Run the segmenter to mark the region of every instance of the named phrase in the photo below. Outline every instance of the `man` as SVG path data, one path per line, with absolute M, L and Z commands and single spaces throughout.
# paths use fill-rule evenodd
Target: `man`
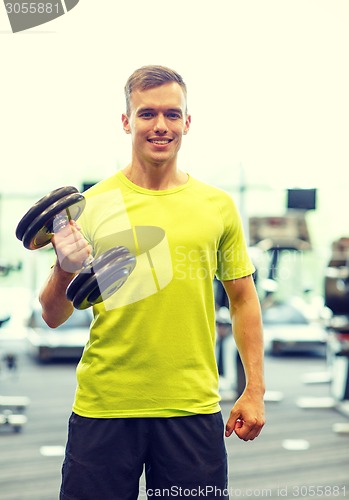
M 122 115 L 123 129 L 132 138 L 132 159 L 126 168 L 91 188 L 86 194 L 87 205 L 77 224 L 73 222 L 54 236 L 53 243 L 58 259 L 40 295 L 44 319 L 53 328 L 67 320 L 74 307 L 65 297 L 65 289 L 91 251 L 97 256 L 112 246 L 124 243 L 137 257 L 136 267 L 124 285 L 112 296 L 95 306 L 89 341 L 77 369 L 78 384 L 69 429 L 60 499 L 99 500 L 137 500 L 139 479 L 145 464 L 147 494 L 159 498 L 178 497 L 181 491 L 188 497 L 227 498 L 227 462 L 224 441 L 224 427 L 219 405 L 218 374 L 215 356 L 215 311 L 212 281 L 216 274 L 222 281 L 229 297 L 235 340 L 243 362 L 247 381 L 245 391 L 236 402 L 225 425 L 225 436 L 236 435 L 247 442 L 258 436 L 264 424 L 263 342 L 259 303 L 251 275 L 254 269 L 247 254 L 241 223 L 234 203 L 229 195 L 194 179 L 177 167 L 177 157 L 183 137 L 189 131 L 191 119 L 187 111 L 186 86 L 179 74 L 163 66 L 147 66 L 133 72 L 125 85 L 126 113 Z

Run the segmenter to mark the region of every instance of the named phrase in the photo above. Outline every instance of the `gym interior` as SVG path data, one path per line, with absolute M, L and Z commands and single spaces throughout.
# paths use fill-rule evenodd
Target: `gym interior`
M 251 461 L 256 465 L 265 452 L 270 457 L 267 470 L 256 477 L 251 463 L 249 476 L 242 466 L 243 472 L 232 468 L 232 483 L 240 491 L 279 495 L 278 489 L 284 491 L 297 488 L 296 472 L 289 467 L 286 474 L 280 465 L 280 457 L 273 463 L 275 446 L 288 464 L 290 457 L 298 457 L 296 463 L 305 459 L 314 475 L 323 466 L 334 479 L 329 486 L 342 494 L 346 485 L 343 475 L 346 468 L 349 419 L 349 233 L 342 231 L 346 224 L 334 218 L 330 231 L 324 231 L 325 221 L 334 196 L 330 190 L 314 188 L 265 189 L 261 191 L 245 186 L 237 186 L 231 194 L 241 207 L 247 207 L 251 214 L 243 213 L 250 254 L 256 269 L 254 277 L 262 308 L 264 328 L 267 388 L 265 399 L 269 422 L 261 438 L 263 447 Z M 76 324 L 83 331 L 80 345 L 71 346 L 66 338 L 50 349 L 45 340 L 39 346 L 35 332 L 42 330 L 37 302 L 38 291 L 55 256 L 51 243 L 33 250 L 26 248 L 14 233 L 19 221 L 44 193 L 16 195 L 3 193 L 1 197 L 1 258 L 0 399 L 0 437 L 6 446 L 1 447 L 2 470 L 11 470 L 32 454 L 40 461 L 50 462 L 52 468 L 41 480 L 48 499 L 59 479 L 59 467 L 52 467 L 62 459 L 65 436 L 64 414 L 68 414 L 74 387 L 74 370 L 86 339 L 90 320 L 89 309 L 75 311 L 82 316 Z M 245 380 L 239 357 L 233 340 L 226 296 L 219 282 L 214 280 L 217 334 L 216 352 L 223 409 L 228 410 L 230 405 L 242 392 Z M 335 461 L 331 465 L 325 461 L 319 466 L 319 429 L 312 429 L 314 422 L 326 425 L 326 434 L 322 434 L 323 446 Z M 38 479 L 39 469 L 29 466 L 22 481 L 31 488 Z M 233 462 L 236 453 L 251 462 L 248 451 L 235 442 L 231 452 Z M 17 488 L 10 475 L 1 480 L 9 494 Z M 53 392 L 40 381 L 38 377 L 47 377 L 57 386 Z M 307 484 L 311 475 L 302 479 L 303 492 L 314 485 Z M 48 418 L 58 404 L 63 404 L 55 419 Z M 92 185 L 91 181 L 82 181 L 80 189 L 82 193 Z M 292 418 L 293 423 L 282 429 L 281 420 Z M 299 419 L 307 423 L 302 431 L 298 430 Z M 66 394 L 59 387 L 62 373 Z M 258 206 L 252 212 L 253 200 L 258 200 Z M 266 208 L 269 199 L 274 210 Z M 45 399 L 50 401 L 50 409 L 46 408 Z M 12 450 L 6 449 L 10 441 Z M 316 455 L 315 463 L 310 459 Z M 275 473 L 279 478 L 275 483 Z

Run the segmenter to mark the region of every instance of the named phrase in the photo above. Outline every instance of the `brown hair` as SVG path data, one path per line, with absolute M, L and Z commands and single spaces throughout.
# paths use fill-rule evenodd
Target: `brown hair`
M 184 94 L 185 98 L 187 97 L 187 89 L 182 77 L 175 71 L 165 66 L 150 65 L 144 66 L 134 71 L 128 79 L 124 88 L 126 100 L 126 113 L 129 117 L 130 111 L 130 101 L 132 92 L 136 90 L 144 90 L 160 86 L 170 82 L 175 82 L 179 84 Z

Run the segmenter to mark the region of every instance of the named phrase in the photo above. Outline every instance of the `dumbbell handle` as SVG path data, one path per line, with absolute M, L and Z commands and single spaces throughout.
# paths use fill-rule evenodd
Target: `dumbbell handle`
M 54 232 L 55 233 L 59 232 L 63 228 L 68 226 L 71 219 L 71 214 L 70 216 L 69 207 L 62 212 L 55 216 L 53 224 Z M 86 267 L 88 264 L 92 263 L 94 259 L 92 255 L 90 254 L 84 261 L 82 265 L 82 268 Z M 75 228 L 71 228 L 74 230 L 75 232 Z

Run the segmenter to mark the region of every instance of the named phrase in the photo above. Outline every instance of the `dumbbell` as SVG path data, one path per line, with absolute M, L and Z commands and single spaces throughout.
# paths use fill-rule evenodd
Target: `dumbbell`
M 91 257 L 85 261 L 82 269 L 72 280 L 66 289 L 66 296 L 73 304 L 76 309 L 85 309 L 107 299 L 123 285 L 133 270 L 136 264 L 136 258 L 125 246 L 117 246 L 107 251 L 95 259 Z M 86 201 L 83 195 L 73 186 L 67 186 L 55 190 L 37 201 L 22 218 L 16 227 L 16 236 L 23 244 L 26 249 L 34 250 L 49 244 L 55 232 L 68 225 L 70 220 L 77 220 L 85 208 Z

